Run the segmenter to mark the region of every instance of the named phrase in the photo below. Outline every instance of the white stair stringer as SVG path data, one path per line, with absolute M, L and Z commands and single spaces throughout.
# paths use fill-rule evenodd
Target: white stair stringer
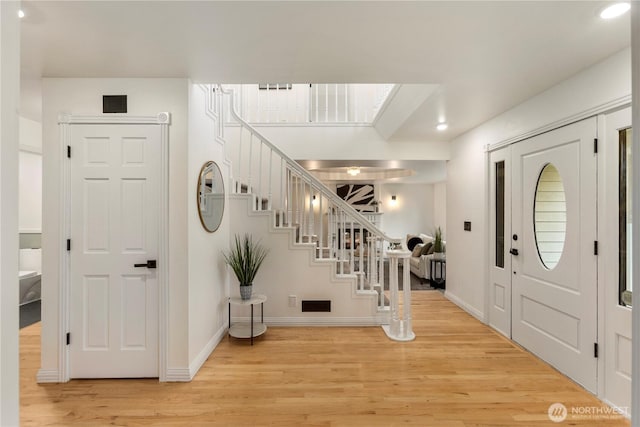
M 235 219 L 231 222 L 231 236 L 248 233 L 270 250 L 254 282 L 253 292 L 266 295 L 268 299 L 264 306 L 264 319 L 267 324 L 277 325 L 375 326 L 389 323 L 389 309 L 378 309 L 379 292 L 375 290 L 361 290 L 357 288 L 357 274 L 337 274 L 336 264 L 337 260 L 328 258 L 316 259 L 316 243 L 295 243 L 296 227 L 290 226 L 276 227 L 275 212 L 268 210 L 254 210 L 255 198 L 252 194 L 229 194 L 229 205 L 225 213 Z M 331 300 L 331 312 L 301 312 L 301 300 Z M 243 312 L 234 309 L 233 317 L 238 320 L 249 317 L 249 311 Z M 232 286 L 232 295 L 239 294 L 237 287 Z M 296 301 L 293 307 L 290 303 L 292 295 Z M 232 284 L 237 284 L 232 274 Z

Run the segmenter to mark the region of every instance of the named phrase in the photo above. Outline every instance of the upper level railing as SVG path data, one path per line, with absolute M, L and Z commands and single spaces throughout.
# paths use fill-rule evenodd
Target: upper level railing
M 271 84 L 224 85 L 226 89 L 232 90 L 236 111 L 247 123 L 261 124 L 371 124 L 396 85 L 392 84 L 328 84 L 324 83 L 286 84 Z M 232 113 L 227 112 L 227 123 L 233 122 Z

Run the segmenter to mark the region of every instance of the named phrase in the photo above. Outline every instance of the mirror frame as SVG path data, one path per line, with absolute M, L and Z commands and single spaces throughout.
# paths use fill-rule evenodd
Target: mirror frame
M 207 232 L 212 233 L 216 231 L 220 226 L 224 217 L 225 199 L 224 197 L 225 193 L 224 180 L 222 176 L 222 173 L 218 165 L 213 161 L 207 161 L 202 166 L 199 173 L 196 191 L 196 199 L 198 215 L 201 223 L 203 227 Z M 213 229 L 208 227 L 203 217 L 201 208 L 200 203 L 200 190 L 202 183 L 203 175 L 210 167 L 213 171 L 214 175 L 216 174 L 220 177 L 220 181 L 222 188 L 222 212 L 218 223 Z M 215 168 L 211 167 L 215 165 Z

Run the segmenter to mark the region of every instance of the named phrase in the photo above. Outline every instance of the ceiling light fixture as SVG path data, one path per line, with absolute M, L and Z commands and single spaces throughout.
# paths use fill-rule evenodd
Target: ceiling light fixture
M 630 8 L 630 3 L 624 2 L 616 3 L 611 5 L 607 7 L 601 11 L 600 16 L 603 19 L 610 19 L 615 18 L 622 15 L 627 12 Z
M 23 18 L 25 17 L 25 13 L 21 8 L 17 13 L 19 18 Z
M 436 127 L 438 131 L 443 131 L 447 129 L 448 128 L 448 124 L 445 122 L 440 122 Z
M 356 167 L 350 167 L 347 169 L 347 173 L 352 176 L 354 177 L 361 173 L 360 168 Z

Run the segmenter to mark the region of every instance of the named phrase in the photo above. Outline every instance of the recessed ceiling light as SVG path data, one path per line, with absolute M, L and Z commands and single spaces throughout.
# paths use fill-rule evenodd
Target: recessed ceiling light
M 611 5 L 607 7 L 601 11 L 600 16 L 603 19 L 611 19 L 620 16 L 629 11 L 630 7 L 630 3 L 624 2 L 620 3 L 616 3 Z
M 24 18 L 25 16 L 25 12 L 21 9 L 19 10 L 18 11 L 18 17 L 20 18 Z
M 438 124 L 436 128 L 438 129 L 436 130 L 442 131 L 446 130 L 448 128 L 448 124 L 446 122 L 442 122 Z

